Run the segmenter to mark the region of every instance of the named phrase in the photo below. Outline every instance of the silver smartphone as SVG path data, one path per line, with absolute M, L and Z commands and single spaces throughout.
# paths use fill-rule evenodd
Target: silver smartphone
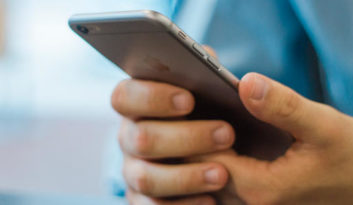
M 201 45 L 196 42 L 170 20 L 158 12 L 144 10 L 110 13 L 81 14 L 72 16 L 69 21 L 70 27 L 89 44 L 109 60 L 115 64 L 133 78 L 167 83 L 190 90 L 194 94 L 196 101 L 196 109 L 188 118 L 193 119 L 225 119 L 233 125 L 237 133 L 237 141 L 234 147 L 239 153 L 267 160 L 272 160 L 283 154 L 293 141 L 293 138 L 286 133 L 254 118 L 244 107 L 237 92 L 238 79 L 225 68 L 219 61 L 208 54 Z

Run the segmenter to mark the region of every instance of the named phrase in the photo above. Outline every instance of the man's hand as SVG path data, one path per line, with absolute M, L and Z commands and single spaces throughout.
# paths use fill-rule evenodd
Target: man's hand
M 289 132 L 295 137 L 296 143 L 289 149 L 285 155 L 272 162 L 262 161 L 247 157 L 237 155 L 233 150 L 229 149 L 234 141 L 234 131 L 226 122 L 218 121 L 163 121 L 135 120 L 144 117 L 165 117 L 182 116 L 190 112 L 194 106 L 192 96 L 189 92 L 169 85 L 138 81 L 127 81 L 118 87 L 117 91 L 113 98 L 113 104 L 120 113 L 134 117 L 126 121 L 121 131 L 119 139 L 126 158 L 125 165 L 125 176 L 130 188 L 128 198 L 132 204 L 215 204 L 214 198 L 201 194 L 213 192 L 221 204 L 287 204 L 351 204 L 353 197 L 353 119 L 325 105 L 313 102 L 299 95 L 292 90 L 276 82 L 261 75 L 252 73 L 245 76 L 241 81 L 239 87 L 239 93 L 246 108 L 257 118 Z M 183 157 L 188 159 L 188 163 L 177 165 L 170 165 L 162 164 L 155 160 L 175 157 Z M 173 99 L 174 93 L 187 93 L 181 101 L 185 109 L 176 109 Z M 185 196 L 174 200 L 157 199 L 156 197 L 169 197 L 171 196 Z M 188 198 L 188 194 L 198 194 Z M 225 185 L 229 176 L 229 184 Z
M 195 161 L 208 161 L 221 163 L 225 166 L 231 175 L 230 179 L 233 186 L 227 193 L 231 192 L 235 193 L 247 204 L 352 204 L 353 196 L 353 118 L 341 113 L 329 106 L 313 102 L 299 95 L 289 88 L 261 75 L 252 73 L 245 76 L 240 83 L 239 90 L 242 101 L 248 110 L 257 118 L 289 132 L 295 137 L 296 142 L 284 155 L 273 162 L 267 162 L 237 155 L 233 153 L 211 154 L 200 157 Z M 222 203 L 226 205 L 235 203 Z
M 130 189 L 128 196 L 131 204 L 183 204 L 187 205 L 208 204 L 215 204 L 214 199 L 203 193 L 218 191 L 224 187 L 228 180 L 228 174 L 226 170 L 221 164 L 212 162 L 200 162 L 176 165 L 159 163 L 157 160 L 169 158 L 177 158 L 194 156 L 226 150 L 231 148 L 235 140 L 235 134 L 233 128 L 225 121 L 184 121 L 179 118 L 188 114 L 194 109 L 194 98 L 189 91 L 166 84 L 153 82 L 134 80 L 126 80 L 119 85 L 113 95 L 112 102 L 115 109 L 125 117 L 119 136 L 119 141 L 125 156 L 124 174 Z M 141 194 L 157 197 L 165 197 L 189 195 L 195 195 L 188 199 L 181 198 L 171 201 L 145 197 Z

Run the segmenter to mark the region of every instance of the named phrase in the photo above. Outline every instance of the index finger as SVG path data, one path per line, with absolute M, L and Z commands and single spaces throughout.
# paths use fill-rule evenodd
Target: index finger
M 169 84 L 150 81 L 136 80 L 132 79 L 130 80 L 126 80 L 120 83 L 115 90 L 112 96 L 112 104 L 114 109 L 124 116 L 133 117 L 177 117 L 184 116 L 192 112 L 195 103 L 192 94 L 186 90 Z

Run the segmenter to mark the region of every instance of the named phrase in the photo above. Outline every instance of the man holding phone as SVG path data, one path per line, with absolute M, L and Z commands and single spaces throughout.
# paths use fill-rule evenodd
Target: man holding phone
M 251 1 L 236 0 L 238 1 L 212 1 L 212 15 L 209 19 L 209 28 L 205 29 L 204 43 L 211 45 L 218 53 L 220 60 L 238 76 L 242 76 L 247 71 L 251 70 L 266 74 L 279 81 L 276 81 L 257 73 L 246 74 L 239 83 L 239 94 L 244 105 L 253 116 L 292 134 L 296 141 L 284 156 L 272 162 L 262 161 L 238 155 L 231 148 L 236 138 L 236 131 L 225 121 L 184 121 L 179 118 L 188 114 L 194 109 L 194 99 L 192 93 L 184 89 L 162 83 L 131 79 L 120 83 L 112 97 L 113 106 L 125 119 L 119 135 L 119 141 L 125 157 L 124 175 L 129 188 L 127 196 L 131 204 L 213 204 L 217 203 L 226 204 L 350 204 L 353 199 L 353 118 L 349 116 L 353 114 L 353 94 L 350 90 L 353 76 L 353 3 L 347 0 L 333 1 Z M 183 23 L 182 17 L 191 5 L 186 1 L 181 1 L 174 6 L 176 10 L 173 15 Z M 161 162 L 177 157 L 184 157 L 184 163 L 173 165 Z M 311 100 L 320 101 L 335 107 L 338 111 L 331 107 Z M 165 197 L 177 197 L 171 199 Z

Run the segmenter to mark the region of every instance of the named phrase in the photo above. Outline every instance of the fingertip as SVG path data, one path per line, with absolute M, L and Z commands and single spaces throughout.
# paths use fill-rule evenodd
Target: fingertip
M 236 131 L 233 126 L 229 123 L 227 122 L 225 126 L 227 127 L 228 130 L 229 128 L 229 132 L 230 134 L 231 138 L 230 142 L 231 141 L 230 145 L 233 146 L 236 140 Z
M 242 77 L 242 78 L 239 84 L 239 94 L 244 103 L 245 102 L 251 97 L 251 96 L 254 89 L 256 85 L 256 79 L 260 77 L 260 75 L 252 72 L 253 73 L 248 73 Z
M 221 121 L 220 123 L 221 125 L 214 130 L 212 135 L 214 144 L 217 145 L 217 148 L 222 149 L 230 148 L 234 143 L 236 139 L 236 134 L 234 129 L 232 125 L 231 125 L 227 122 Z
M 239 87 L 239 93 L 241 100 L 249 112 L 256 116 L 256 117 L 260 117 L 261 113 L 263 112 L 265 108 L 264 108 L 268 103 L 268 97 L 272 84 L 270 80 L 266 77 L 257 73 L 249 73 L 244 76 L 240 82 Z
M 185 90 L 183 91 L 178 93 L 173 96 L 172 101 L 173 105 L 175 109 L 183 114 L 189 114 L 194 110 L 195 104 L 195 100 L 193 96 L 189 91 Z
M 209 167 L 204 171 L 205 183 L 213 187 L 211 188 L 214 190 L 219 190 L 223 188 L 225 188 L 224 187 L 228 181 L 229 175 L 225 167 L 221 165 L 216 163 L 213 163 L 209 165 Z
M 224 188 L 227 183 L 229 178 L 229 174 L 225 167 L 220 165 L 219 164 L 219 169 L 220 185 L 220 189 Z

